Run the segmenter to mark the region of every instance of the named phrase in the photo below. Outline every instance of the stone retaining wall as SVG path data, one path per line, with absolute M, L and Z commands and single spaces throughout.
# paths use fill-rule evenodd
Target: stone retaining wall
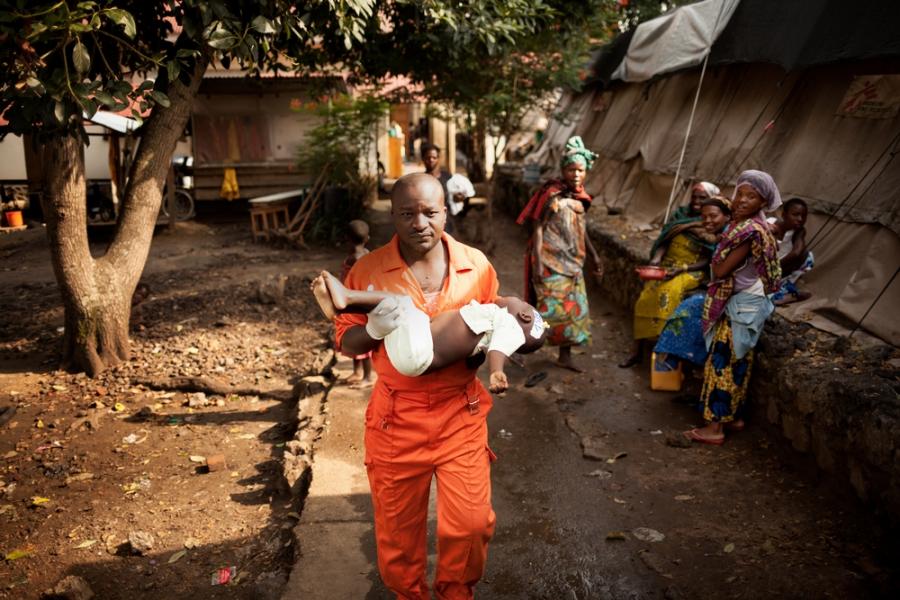
M 769 321 L 758 346 L 751 385 L 751 413 L 758 423 L 764 418 L 800 452 L 812 455 L 819 467 L 837 481 L 849 483 L 862 501 L 885 514 L 896 527 L 900 525 L 900 352 L 892 346 L 880 344 L 862 347 L 854 340 L 821 332 L 803 323 L 792 323 L 776 314 Z M 602 289 L 621 306 L 632 307 L 640 292 L 641 283 L 634 274 L 635 267 L 646 262 L 655 232 L 641 231 L 630 226 L 624 217 L 607 215 L 604 206 L 593 206 L 589 214 L 589 233 L 606 266 Z M 494 192 L 498 208 L 513 215 L 524 205 L 529 189 L 520 182 L 512 170 L 495 177 Z

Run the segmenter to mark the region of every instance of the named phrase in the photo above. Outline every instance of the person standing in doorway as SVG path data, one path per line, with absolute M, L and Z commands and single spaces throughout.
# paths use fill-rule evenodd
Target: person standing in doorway
M 586 231 L 587 213 L 592 199 L 583 186 L 585 176 L 597 155 L 585 148 L 580 136 L 574 136 L 567 143 L 560 162 L 562 178 L 549 180 L 534 194 L 517 220 L 518 224 L 533 223 L 533 230 L 526 254 L 526 301 L 537 307 L 549 328 L 548 343 L 559 346 L 557 366 L 577 372 L 583 372 L 572 360 L 572 347 L 589 344 L 591 340 L 590 318 L 583 269 L 587 253 L 591 256 L 594 266 L 594 275 L 599 281 L 603 272 L 602 263 Z
M 401 599 L 431 599 L 426 573 L 428 548 L 426 536 L 429 490 L 433 477 L 437 483 L 437 567 L 432 589 L 438 599 L 471 599 L 484 570 L 488 543 L 494 533 L 495 517 L 491 504 L 490 462 L 495 458 L 488 446 L 486 418 L 493 403 L 490 395 L 464 360 L 418 377 L 403 376 L 392 365 L 382 341 L 398 325 L 402 315 L 398 303 L 382 302 L 367 314 L 340 314 L 335 318 L 336 339 L 343 352 L 357 355 L 372 351 L 377 378 L 366 413 L 365 460 L 372 495 L 379 569 L 384 583 Z M 388 244 L 360 258 L 347 276 L 346 287 L 358 290 L 374 289 L 406 295 L 429 317 L 465 306 L 470 302 L 486 303 L 496 301 L 499 285 L 495 271 L 482 252 L 458 242 L 443 232 L 447 214 L 440 183 L 429 174 L 419 173 L 400 177 L 391 193 L 391 215 L 396 234 Z

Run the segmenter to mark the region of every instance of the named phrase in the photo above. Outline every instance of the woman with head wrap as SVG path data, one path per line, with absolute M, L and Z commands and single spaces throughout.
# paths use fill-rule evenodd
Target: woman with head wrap
M 705 278 L 705 274 L 715 246 L 715 236 L 704 229 L 700 213 L 702 203 L 719 193 L 719 188 L 710 182 L 699 182 L 693 186 L 690 203 L 677 209 L 661 231 L 651 250 L 650 265 L 661 266 L 667 270 L 666 279 L 646 282 L 634 308 L 633 336 L 634 342 L 631 354 L 618 366 L 628 368 L 641 362 L 644 340 L 658 338 L 667 320 L 688 292 L 699 287 Z
M 592 199 L 583 188 L 584 177 L 597 155 L 584 147 L 581 137 L 575 136 L 568 141 L 560 162 L 562 178 L 548 181 L 532 197 L 518 218 L 517 224 L 533 223 L 533 231 L 526 256 L 526 299 L 538 309 L 549 328 L 547 342 L 559 346 L 558 366 L 578 372 L 583 371 L 572 362 L 571 347 L 590 343 L 591 337 L 587 297 L 583 271 L 586 256 L 589 252 L 596 267 L 595 276 L 602 276 L 602 264 L 586 232 L 586 215 Z
M 778 189 L 770 174 L 750 169 L 738 177 L 732 201 L 732 224 L 720 242 L 711 261 L 712 281 L 708 286 L 701 323 L 709 354 L 704 369 L 704 379 L 701 397 L 706 425 L 684 433 L 688 438 L 698 442 L 717 445 L 724 443 L 724 429 L 739 430 L 745 426 L 740 414 L 747 393 L 753 360 L 753 351 L 766 320 L 775 308 L 769 296 L 777 290 L 781 274 L 776 242 L 766 222 L 765 211 L 773 211 L 782 203 Z
M 701 324 L 705 293 L 698 290 L 697 293 L 688 294 L 667 320 L 653 350 L 657 354 L 656 361 L 657 366 L 664 365 L 660 370 L 668 368 L 677 369 L 678 365 L 676 361 L 703 368 L 708 354 Z M 704 228 L 718 240 L 726 231 L 731 219 L 731 200 L 718 195 L 702 202 L 701 217 Z

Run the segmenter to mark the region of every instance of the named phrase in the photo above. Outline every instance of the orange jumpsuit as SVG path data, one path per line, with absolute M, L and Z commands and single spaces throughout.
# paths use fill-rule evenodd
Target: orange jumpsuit
M 487 444 L 486 417 L 493 403 L 490 395 L 463 361 L 417 378 L 404 377 L 392 367 L 382 344 L 373 353 L 373 366 L 378 376 L 365 415 L 365 461 L 373 500 L 379 569 L 385 585 L 404 600 L 426 600 L 431 598 L 425 576 L 427 558 L 426 527 L 429 492 L 432 476 L 437 478 L 437 521 L 438 557 L 433 591 L 442 600 L 472 599 L 474 586 L 484 573 L 488 542 L 494 532 L 495 516 L 491 506 L 490 462 L 495 458 Z M 418 307 L 431 316 L 463 307 L 472 300 L 482 303 L 494 302 L 499 286 L 496 273 L 482 252 L 462 244 L 445 234 L 443 240 L 449 255 L 449 274 L 434 305 L 427 307 L 420 285 L 400 254 L 397 238 L 359 260 L 350 272 L 345 285 L 354 289 L 374 288 L 409 295 Z M 339 345 L 348 328 L 365 324 L 367 316 L 346 314 L 335 317 L 336 338 Z

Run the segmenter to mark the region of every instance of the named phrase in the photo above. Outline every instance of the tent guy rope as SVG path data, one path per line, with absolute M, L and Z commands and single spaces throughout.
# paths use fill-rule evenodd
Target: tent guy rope
M 669 199 L 668 199 L 664 222 L 668 222 L 671 210 L 679 185 L 679 181 L 687 146 L 690 136 L 697 107 L 705 76 L 711 49 L 715 39 L 710 40 L 706 47 L 699 80 L 693 101 L 690 115 L 679 157 L 679 159 Z M 725 4 L 724 0 L 720 4 L 716 19 L 712 31 L 711 38 L 714 36 L 721 18 Z

